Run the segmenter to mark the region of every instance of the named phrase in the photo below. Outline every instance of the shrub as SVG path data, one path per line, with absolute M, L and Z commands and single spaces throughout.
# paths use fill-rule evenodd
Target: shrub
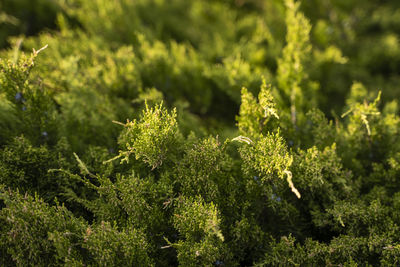
M 23 1 L 1 3 L 0 24 L 20 21 L 21 28 L 0 29 L 0 37 L 25 33 L 33 36 L 13 36 L 7 40 L 11 47 L 0 52 L 0 266 L 120 266 L 286 266 L 399 265 L 400 161 L 399 122 L 396 84 L 399 53 L 397 41 L 399 3 L 395 1 L 376 2 L 310 0 L 301 4 L 297 1 L 220 0 L 186 1 L 181 0 L 49 1 L 42 0 L 33 8 Z M 36 17 L 38 29 L 26 32 L 23 28 L 29 21 L 26 16 Z M 21 14 L 18 5 L 27 6 L 27 14 Z M 49 17 L 43 12 L 50 6 Z M 54 29 L 38 33 L 47 27 Z

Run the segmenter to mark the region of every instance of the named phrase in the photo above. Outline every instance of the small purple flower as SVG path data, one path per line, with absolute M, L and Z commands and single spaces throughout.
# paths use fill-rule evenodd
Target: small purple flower
M 18 92 L 17 94 L 16 92 L 15 99 L 16 101 L 20 101 L 23 97 L 22 98 L 22 93 Z
M 271 199 L 277 202 L 281 202 L 281 198 L 278 196 L 274 194 L 272 194 Z
M 23 102 L 21 103 L 25 102 L 25 98 L 24 100 L 22 93 L 21 92 L 17 92 L 15 96 L 15 101 L 18 102 Z
M 26 111 L 27 107 L 26 109 L 26 106 L 24 106 L 20 109 L 22 109 L 22 111 Z
M 43 137 L 47 138 L 48 137 L 48 133 L 45 131 L 43 131 L 42 134 Z
M 223 261 L 219 260 L 217 260 L 214 264 L 217 266 L 222 266 L 224 264 Z

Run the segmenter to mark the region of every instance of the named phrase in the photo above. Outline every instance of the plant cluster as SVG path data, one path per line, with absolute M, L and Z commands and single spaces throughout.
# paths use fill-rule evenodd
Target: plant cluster
M 395 266 L 400 264 L 400 123 L 396 89 L 400 57 L 398 1 L 332 1 L 312 0 L 301 3 L 293 0 L 262 1 L 258 0 L 136 0 L 74 0 L 0 1 L 0 182 L 0 266 L 345 266 Z

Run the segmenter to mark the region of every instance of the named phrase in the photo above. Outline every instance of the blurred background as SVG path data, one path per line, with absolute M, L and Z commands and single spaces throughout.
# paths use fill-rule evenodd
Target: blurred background
M 61 110 L 80 117 L 82 121 L 77 122 L 69 116 L 70 124 L 79 124 L 80 129 L 94 123 L 102 127 L 101 119 L 116 119 L 124 120 L 132 115 L 145 99 L 156 102 L 162 100 L 170 107 L 177 107 L 182 129 L 198 129 L 198 133 L 220 132 L 235 128 L 234 121 L 240 105 L 240 90 L 244 86 L 254 93 L 258 92 L 263 77 L 278 90 L 274 91 L 275 99 L 285 98 L 277 80 L 278 61 L 286 44 L 285 4 L 283 0 L 201 0 L 196 1 L 176 0 L 91 0 L 0 0 L 0 55 L 5 58 L 18 57 L 20 51 L 28 51 L 49 44 L 44 56 L 39 57 L 35 73 L 44 80 Z M 304 61 L 303 86 L 311 88 L 313 102 L 308 108 L 316 107 L 322 110 L 328 118 L 334 118 L 346 111 L 346 99 L 354 82 L 367 90 L 365 97 L 373 99 L 381 89 L 383 103 L 399 98 L 400 64 L 400 2 L 395 0 L 308 0 L 301 3 L 300 9 L 312 26 L 309 37 L 312 48 Z M 100 114 L 93 114 L 92 110 L 108 101 L 109 105 Z

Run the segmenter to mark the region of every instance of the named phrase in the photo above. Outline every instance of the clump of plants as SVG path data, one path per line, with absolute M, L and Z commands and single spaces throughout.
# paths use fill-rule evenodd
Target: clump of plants
M 396 1 L 387 1 L 368 24 L 358 12 L 359 23 L 340 25 L 337 20 L 347 21 L 356 1 L 332 1 L 331 16 L 311 11 L 309 2 L 286 1 L 156 1 L 150 0 L 128 1 L 44 1 L 37 4 L 44 8 L 50 4 L 53 20 L 42 27 L 47 30 L 30 37 L 10 36 L 0 57 L 0 266 L 196 266 L 344 266 L 399 265 L 400 251 L 400 132 L 397 100 L 388 98 L 397 94 L 391 86 L 376 91 L 378 76 L 363 80 L 367 73 L 388 73 L 370 63 L 362 50 L 354 56 L 346 53 L 358 44 L 353 38 L 365 38 L 373 26 L 382 27 L 389 50 L 372 49 L 372 55 L 384 54 L 394 59 L 389 72 L 395 70 L 396 59 L 400 54 L 395 33 L 387 33 L 397 25 L 394 15 L 383 18 Z M 0 25 L 24 20 L 23 14 L 17 14 L 13 5 L 7 3 L 7 9 L 0 16 Z M 381 85 L 388 85 L 398 78 L 394 77 L 381 80 Z M 43 9 L 38 7 L 29 10 L 41 18 Z M 322 7 L 325 1 L 313 0 L 314 7 Z M 0 27 L 1 36 L 13 35 L 12 31 L 5 31 Z M 338 36 L 343 33 L 346 38 L 339 46 Z M 361 81 L 348 81 L 357 76 Z M 331 99 L 332 91 L 339 94 Z

